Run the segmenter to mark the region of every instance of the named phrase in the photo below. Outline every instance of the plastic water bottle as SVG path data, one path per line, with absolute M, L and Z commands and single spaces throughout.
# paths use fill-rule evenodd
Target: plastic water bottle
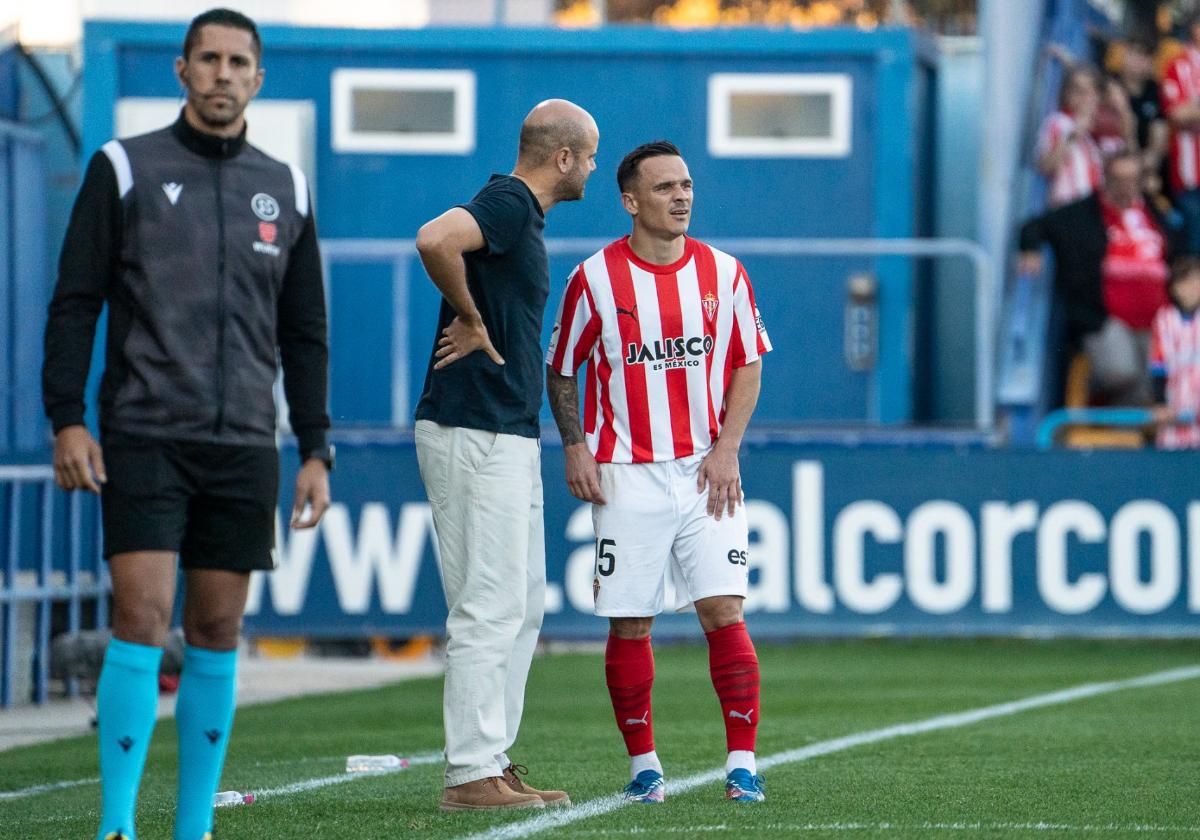
M 255 798 L 252 793 L 243 794 L 236 791 L 225 791 L 214 794 L 213 807 L 224 807 L 245 804 L 250 804 L 254 802 Z
M 383 755 L 351 755 L 346 760 L 346 773 L 359 773 L 388 772 L 407 768 L 409 764 L 408 760 L 391 754 Z

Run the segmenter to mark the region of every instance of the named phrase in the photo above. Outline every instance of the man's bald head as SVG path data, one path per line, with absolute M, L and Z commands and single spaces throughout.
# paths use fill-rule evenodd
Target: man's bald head
M 517 164 L 530 167 L 545 165 L 558 150 L 566 148 L 576 155 L 586 148 L 597 131 L 595 121 L 587 111 L 571 102 L 560 99 L 550 99 L 540 103 L 532 109 L 523 122 L 520 134 Z

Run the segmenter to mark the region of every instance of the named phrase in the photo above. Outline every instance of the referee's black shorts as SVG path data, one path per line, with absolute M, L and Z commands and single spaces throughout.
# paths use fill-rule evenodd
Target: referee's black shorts
M 177 551 L 182 567 L 245 571 L 274 569 L 275 516 L 279 479 L 279 456 L 274 446 L 239 446 L 142 437 L 109 431 L 102 435 L 103 458 L 108 480 L 102 487 L 102 513 L 105 557 L 133 551 Z

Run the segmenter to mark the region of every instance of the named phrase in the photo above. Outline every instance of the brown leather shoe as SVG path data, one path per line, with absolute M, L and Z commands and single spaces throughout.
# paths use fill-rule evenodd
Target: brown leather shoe
M 504 771 L 503 779 L 512 790 L 524 794 L 533 794 L 540 798 L 546 806 L 567 806 L 571 804 L 568 794 L 564 791 L 558 790 L 549 790 L 545 791 L 536 789 L 525 783 L 518 775 L 528 775 L 528 767 L 511 763 Z
M 488 777 L 459 785 L 445 788 L 440 805 L 442 811 L 507 809 L 512 808 L 544 808 L 544 802 L 535 794 L 514 791 L 499 777 Z

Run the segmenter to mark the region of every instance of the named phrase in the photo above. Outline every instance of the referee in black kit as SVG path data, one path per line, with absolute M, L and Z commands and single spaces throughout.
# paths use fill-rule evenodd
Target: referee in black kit
M 179 738 L 179 783 L 174 840 L 211 838 L 212 806 L 233 719 L 238 638 L 251 570 L 272 568 L 279 472 L 273 387 L 279 358 L 302 463 L 296 482 L 291 527 L 312 528 L 328 508 L 332 450 L 326 443 L 328 348 L 323 286 L 316 230 L 305 176 L 247 143 L 244 110 L 262 86 L 261 40 L 254 22 L 236 11 L 215 8 L 193 19 L 174 67 L 187 99 L 175 124 L 149 134 L 108 143 L 91 158 L 68 227 L 45 335 L 44 404 L 55 434 L 54 469 L 60 487 L 101 493 L 105 548 L 113 583 L 113 633 L 97 688 L 102 804 L 98 840 L 132 840 L 137 791 L 155 719 L 158 668 L 173 609 L 177 554 L 185 572 L 185 656 L 176 709 Z M 109 312 L 105 370 L 99 397 L 100 445 L 84 426 L 84 394 L 97 318 L 106 302 Z

